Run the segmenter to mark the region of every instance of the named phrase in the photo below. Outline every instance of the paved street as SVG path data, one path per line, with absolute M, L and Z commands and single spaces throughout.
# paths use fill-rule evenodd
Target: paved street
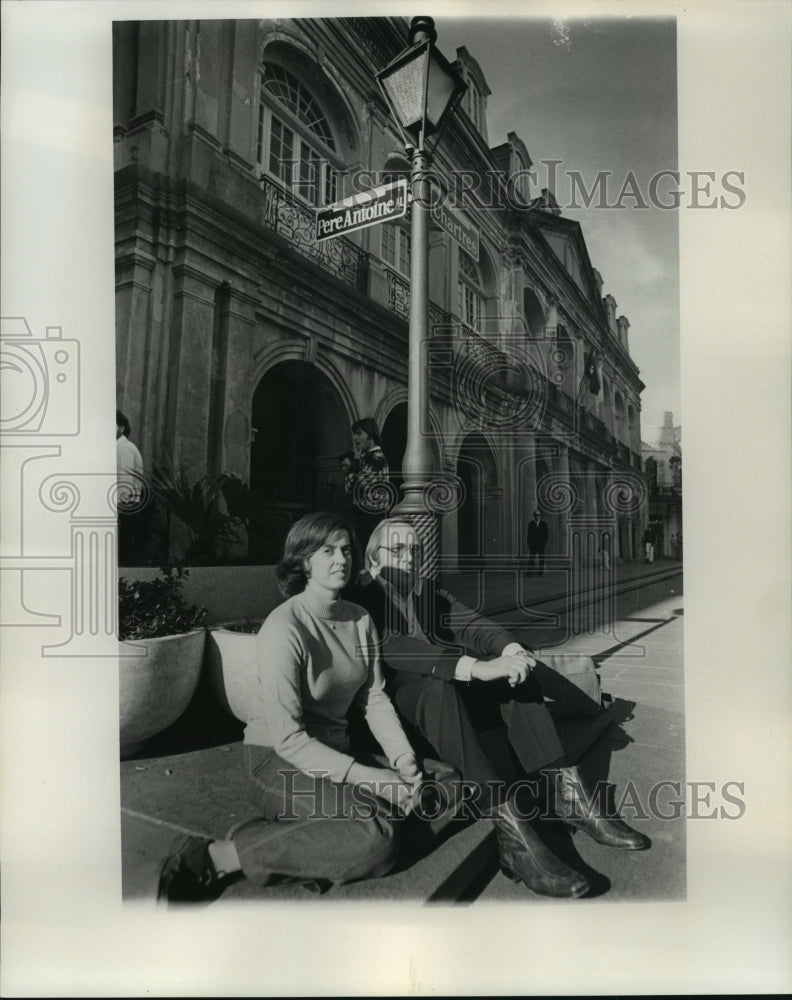
M 565 648 L 597 656 L 603 692 L 635 704 L 632 717 L 607 732 L 581 763 L 583 773 L 594 780 L 605 777 L 614 787 L 617 801 L 633 788 L 647 813 L 650 790 L 661 781 L 677 781 L 685 788 L 683 642 L 683 612 L 680 576 L 671 580 L 645 588 L 651 599 L 664 589 L 667 595 L 645 606 L 635 594 L 620 603 L 633 605 L 631 614 L 619 618 L 614 629 L 619 645 L 617 649 L 610 636 L 589 636 L 570 639 Z M 578 832 L 571 839 L 569 861 L 582 860 L 584 869 L 607 901 L 681 899 L 685 893 L 685 818 L 667 819 L 652 817 L 638 824 L 653 840 L 652 850 L 636 853 L 618 852 L 602 847 Z M 481 902 L 526 900 L 524 890 L 496 872 L 478 897 Z M 657 798 L 661 811 L 670 814 L 668 791 Z M 638 813 L 626 804 L 622 815 L 629 823 Z

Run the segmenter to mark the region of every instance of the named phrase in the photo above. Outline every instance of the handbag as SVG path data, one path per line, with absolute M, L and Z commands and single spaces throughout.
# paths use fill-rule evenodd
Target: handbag
M 589 717 L 598 715 L 603 711 L 600 679 L 593 660 L 589 655 L 577 653 L 544 653 L 540 656 L 534 655 L 537 663 L 532 672 L 540 687 L 551 715 L 557 720 Z

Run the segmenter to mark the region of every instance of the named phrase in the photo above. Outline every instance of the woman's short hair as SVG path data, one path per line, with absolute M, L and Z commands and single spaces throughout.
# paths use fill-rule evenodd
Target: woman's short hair
M 375 420 L 367 417 L 368 418 L 362 418 L 356 421 L 350 426 L 353 433 L 359 430 L 368 435 L 378 447 L 382 444 L 379 428 Z
M 283 555 L 276 568 L 276 574 L 281 592 L 287 597 L 303 592 L 308 580 L 304 562 L 319 549 L 334 534 L 339 531 L 345 531 L 349 537 L 352 555 L 351 581 L 357 577 L 360 567 L 360 550 L 358 541 L 353 529 L 344 517 L 334 512 L 318 512 L 306 515 L 292 525 L 285 540 Z
M 376 554 L 380 547 L 384 545 L 387 540 L 387 535 L 388 531 L 397 526 L 407 527 L 414 530 L 414 526 L 410 522 L 403 518 L 397 517 L 384 519 L 375 526 L 370 536 L 365 550 L 364 565 L 364 569 L 368 570 L 376 560 Z

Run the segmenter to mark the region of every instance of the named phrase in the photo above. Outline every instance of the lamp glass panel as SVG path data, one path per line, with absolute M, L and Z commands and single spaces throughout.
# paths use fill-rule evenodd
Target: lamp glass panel
M 407 128 L 420 123 L 423 113 L 423 92 L 426 62 L 428 49 L 418 52 L 411 60 L 396 67 L 381 78 L 383 86 L 386 90 L 402 127 Z
M 433 57 L 430 61 L 428 84 L 427 119 L 428 131 L 436 130 L 455 93 L 456 87 L 456 80 L 439 61 Z

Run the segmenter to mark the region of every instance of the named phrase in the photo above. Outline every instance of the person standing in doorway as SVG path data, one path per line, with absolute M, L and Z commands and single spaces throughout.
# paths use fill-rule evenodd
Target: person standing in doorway
M 543 574 L 544 568 L 545 549 L 549 536 L 548 524 L 543 520 L 540 510 L 534 510 L 533 519 L 528 526 L 527 541 L 529 553 L 528 576 L 532 576 L 536 566 L 540 578 Z
M 360 543 L 364 548 L 374 528 L 387 514 L 392 502 L 389 466 L 381 446 L 381 437 L 377 422 L 372 418 L 363 418 L 354 422 L 351 427 L 354 444 L 354 456 L 345 474 L 345 490 L 351 502 L 353 523 Z

